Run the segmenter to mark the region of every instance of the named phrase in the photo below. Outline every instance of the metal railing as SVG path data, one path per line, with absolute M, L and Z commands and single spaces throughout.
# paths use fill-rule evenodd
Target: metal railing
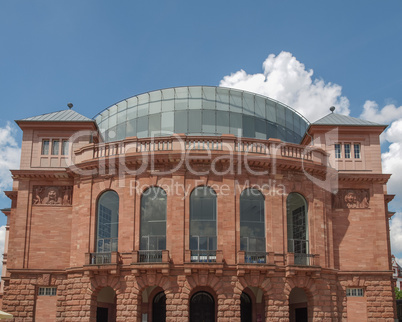
M 268 262 L 267 261 L 267 257 L 268 253 L 264 252 L 252 252 L 246 251 L 245 254 L 245 263 L 259 264 Z
M 288 250 L 290 253 L 294 253 L 294 263 L 295 265 L 306 266 L 310 266 L 314 265 L 314 259 L 315 255 L 313 254 L 309 254 L 309 242 L 308 240 L 300 239 L 288 239 Z
M 216 262 L 216 250 L 191 250 L 191 262 L 214 263 Z
M 162 250 L 139 250 L 139 262 L 162 262 Z
M 111 262 L 111 254 L 110 252 L 108 253 L 91 253 L 90 256 L 90 263 L 91 265 L 95 265 L 110 264 Z
M 315 255 L 311 254 L 299 253 L 294 253 L 294 263 L 295 265 L 306 266 L 312 266 L 314 263 L 314 259 Z

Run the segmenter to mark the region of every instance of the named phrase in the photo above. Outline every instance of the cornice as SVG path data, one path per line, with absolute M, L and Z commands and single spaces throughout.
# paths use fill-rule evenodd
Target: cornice
M 384 195 L 385 201 L 387 204 L 393 200 L 395 196 L 394 194 L 386 194 Z
M 391 175 L 392 174 L 383 174 L 363 173 L 338 173 L 338 180 L 341 182 L 371 182 L 383 184 L 386 184 L 389 179 Z
M 68 179 L 72 178 L 65 169 L 61 170 L 47 170 L 39 169 L 37 170 L 11 170 L 12 175 L 14 180 L 15 179 Z
M 18 195 L 18 191 L 4 191 L 5 195 L 10 199 L 12 200 L 17 199 Z

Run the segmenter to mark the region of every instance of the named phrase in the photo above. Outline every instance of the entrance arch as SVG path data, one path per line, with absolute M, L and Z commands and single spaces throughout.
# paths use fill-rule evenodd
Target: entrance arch
M 242 292 L 241 297 L 241 322 L 252 322 L 252 301 L 249 295 L 244 292 Z
M 203 321 L 206 322 L 215 322 L 215 303 L 214 299 L 212 295 L 203 291 L 195 293 L 191 298 L 190 303 L 190 321 L 193 322 Z
M 112 322 L 116 321 L 116 294 L 112 287 L 103 287 L 99 292 L 97 296 L 97 300 L 96 321 L 99 322 Z
M 155 295 L 155 296 L 152 303 L 152 321 L 155 322 L 165 322 L 166 320 L 166 296 L 164 292 L 162 291 Z
M 307 322 L 308 320 L 308 300 L 307 296 L 305 292 L 302 288 L 297 288 L 297 287 L 292 289 L 289 296 L 289 314 L 290 322 Z

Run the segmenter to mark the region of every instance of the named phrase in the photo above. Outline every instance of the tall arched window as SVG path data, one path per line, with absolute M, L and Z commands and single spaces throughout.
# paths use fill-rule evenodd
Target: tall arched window
M 118 250 L 118 234 L 119 212 L 119 198 L 116 192 L 112 191 L 106 191 L 98 198 L 97 217 L 97 231 L 96 252 L 105 254 L 104 256 L 98 255 L 95 260 L 97 264 L 101 262 L 110 262 L 110 253 Z
M 308 264 L 309 243 L 308 228 L 308 215 L 307 202 L 303 196 L 297 193 L 290 193 L 287 198 L 287 222 L 288 244 L 288 251 L 294 253 L 295 257 L 295 264 L 304 265 Z
M 162 259 L 162 250 L 166 250 L 166 223 L 167 201 L 167 196 L 165 191 L 158 187 L 152 187 L 143 192 L 141 199 L 141 220 L 140 233 L 141 237 L 140 246 L 140 262 L 160 262 Z
M 241 250 L 245 251 L 245 262 L 250 263 L 266 263 L 266 258 L 265 217 L 264 197 L 258 189 L 246 189 L 241 193 L 240 200 L 240 239 L 241 237 L 240 246 Z
M 190 240 L 191 260 L 198 262 L 212 262 L 216 261 L 217 238 L 216 203 L 216 193 L 211 187 L 201 186 L 203 187 L 198 187 L 193 190 L 190 196 Z

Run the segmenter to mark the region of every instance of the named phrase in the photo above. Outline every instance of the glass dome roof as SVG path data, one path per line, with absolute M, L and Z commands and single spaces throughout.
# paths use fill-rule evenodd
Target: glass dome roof
M 182 133 L 188 135 L 218 136 L 224 134 L 231 134 L 240 137 L 263 139 L 276 138 L 289 142 L 299 143 L 304 135 L 309 123 L 304 117 L 291 108 L 275 100 L 256 94 L 235 89 L 207 86 L 188 86 L 163 89 L 149 92 L 128 98 L 107 108 L 94 117 L 105 142 L 112 142 L 135 136 L 139 138 L 158 136 L 169 136 L 175 133 Z

